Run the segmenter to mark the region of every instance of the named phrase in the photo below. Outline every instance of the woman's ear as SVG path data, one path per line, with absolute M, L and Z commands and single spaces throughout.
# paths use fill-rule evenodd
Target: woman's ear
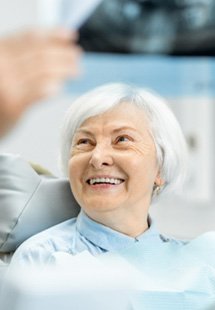
M 165 183 L 164 179 L 161 178 L 160 173 L 156 176 L 155 182 L 154 180 L 153 192 L 153 196 L 158 196 L 162 190 Z
M 160 176 L 160 172 L 159 172 L 156 177 L 154 183 L 156 185 L 161 187 L 162 186 L 165 184 L 165 180 Z

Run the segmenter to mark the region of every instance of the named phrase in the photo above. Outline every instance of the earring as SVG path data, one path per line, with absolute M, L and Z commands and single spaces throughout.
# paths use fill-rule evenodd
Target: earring
M 159 195 L 161 190 L 161 186 L 156 184 L 154 184 L 153 190 L 153 194 L 157 196 Z

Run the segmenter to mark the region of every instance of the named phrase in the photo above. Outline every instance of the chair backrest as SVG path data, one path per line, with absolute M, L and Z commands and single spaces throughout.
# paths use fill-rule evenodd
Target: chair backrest
M 14 252 L 21 243 L 31 236 L 43 230 L 70 218 L 77 216 L 80 209 L 73 196 L 67 179 L 61 179 L 54 177 L 38 175 L 34 170 L 29 163 L 17 155 L 7 154 L 2 154 L 0 157 L 0 254 L 5 253 Z

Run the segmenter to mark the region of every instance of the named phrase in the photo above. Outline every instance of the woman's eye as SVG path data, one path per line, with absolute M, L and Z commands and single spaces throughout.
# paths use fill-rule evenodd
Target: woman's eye
M 92 148 L 94 145 L 94 141 L 92 139 L 86 138 L 82 138 L 78 140 L 77 141 L 74 146 L 75 147 L 78 149 L 84 150 L 88 150 Z
M 116 141 L 117 143 L 120 142 L 125 142 L 132 141 L 130 140 L 132 139 L 127 136 L 121 136 L 117 137 Z
M 84 138 L 79 140 L 78 139 L 77 145 L 83 145 L 90 144 L 90 140 L 86 138 Z

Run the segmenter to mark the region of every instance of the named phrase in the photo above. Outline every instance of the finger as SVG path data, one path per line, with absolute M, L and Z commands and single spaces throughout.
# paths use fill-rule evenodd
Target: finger
M 78 39 L 78 33 L 69 29 L 63 28 L 57 28 L 55 29 L 47 30 L 41 29 L 35 30 L 28 32 L 27 36 L 32 40 L 40 40 L 47 43 L 52 42 L 56 43 L 63 42 L 76 42 Z
M 58 29 L 49 30 L 51 31 L 47 32 L 47 37 L 48 35 L 51 39 L 58 40 L 69 40 L 75 42 L 78 40 L 78 32 L 69 29 L 63 28 L 56 28 Z
M 50 74 L 55 72 L 60 74 L 62 77 L 65 76 L 74 75 L 78 70 L 81 54 L 80 48 L 56 48 L 54 49 L 47 49 L 31 55 L 27 58 L 22 56 L 22 57 L 16 59 L 16 64 L 15 62 L 13 66 L 13 70 L 8 70 L 13 72 L 13 74 L 17 76 L 15 77 L 19 79 L 19 75 L 26 76 L 38 76 L 38 78 L 44 75 Z
M 27 90 L 24 87 L 25 83 L 19 86 L 23 87 L 24 92 L 23 93 L 25 97 L 24 99 L 26 103 L 26 105 L 30 105 L 37 101 L 41 100 L 54 95 L 58 93 L 62 88 L 63 84 L 62 80 L 56 79 L 52 77 L 43 77 L 38 82 L 38 79 L 32 80 L 32 82 Z
M 78 38 L 77 33 L 67 29 L 60 28 L 52 30 L 35 30 L 29 31 L 22 33 L 17 34 L 0 40 L 0 44 L 1 56 L 3 52 L 8 57 L 13 57 L 17 55 L 24 55 L 30 53 L 35 51 L 33 50 L 38 50 L 43 49 L 50 46 L 50 47 L 70 45 L 72 43 L 74 44 Z
M 4 74 L 4 78 L 1 78 L 2 94 L 3 92 L 5 97 L 4 101 L 11 104 L 15 103 L 19 103 L 24 106 L 31 104 L 31 101 L 39 100 L 41 98 L 46 97 L 57 91 L 57 85 L 61 85 L 67 78 L 75 78 L 80 74 L 80 70 L 77 59 L 69 61 L 62 62 L 62 58 L 60 61 L 56 61 L 56 57 L 48 57 L 49 61 L 45 61 L 44 65 L 41 65 L 40 58 L 38 62 L 29 62 L 28 67 L 26 67 L 26 62 L 22 65 L 20 62 L 19 66 L 15 65 L 13 69 L 6 70 L 13 74 Z M 63 57 L 63 61 L 64 59 L 67 57 Z

